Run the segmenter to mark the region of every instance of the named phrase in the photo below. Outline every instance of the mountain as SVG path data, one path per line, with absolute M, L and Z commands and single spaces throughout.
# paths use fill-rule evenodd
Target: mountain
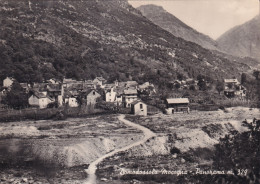
M 33 82 L 42 81 L 53 77 L 60 78 L 91 79 L 97 76 L 102 76 L 111 81 L 116 79 L 123 80 L 137 80 L 138 82 L 151 81 L 156 84 L 162 85 L 176 78 L 180 74 L 187 77 L 197 77 L 198 74 L 204 75 L 213 80 L 221 79 L 225 77 L 239 76 L 244 71 L 250 69 L 249 65 L 242 63 L 233 63 L 226 58 L 201 47 L 195 43 L 189 42 L 175 36 L 156 25 L 141 15 L 141 13 L 128 4 L 127 0 L 83 0 L 79 1 L 53 0 L 44 1 L 40 0 L 28 0 L 18 1 L 0 0 L 0 51 L 1 55 L 0 60 L 0 79 L 9 76 L 16 78 L 20 82 Z
M 140 10 L 143 15 L 155 24 L 168 31 L 177 37 L 180 37 L 188 41 L 190 41 L 198 44 L 205 48 L 215 50 L 217 50 L 217 45 L 216 41 L 215 41 L 208 36 L 198 32 L 184 23 L 176 17 L 173 15 L 169 13 L 160 6 L 152 5 L 143 5 L 139 7 L 136 9 Z
M 226 52 L 237 56 L 246 57 L 251 57 L 256 58 L 260 63 L 260 16 L 258 16 L 253 19 L 239 26 L 237 26 L 228 31 L 218 38 L 217 41 L 221 49 Z

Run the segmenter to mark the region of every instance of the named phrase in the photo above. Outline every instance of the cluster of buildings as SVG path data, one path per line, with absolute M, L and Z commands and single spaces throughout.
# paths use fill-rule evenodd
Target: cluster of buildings
M 235 97 L 242 98 L 246 96 L 246 91 L 247 91 L 245 87 L 242 85 L 240 83 L 237 79 L 224 79 L 224 95 L 228 97 L 229 98 L 233 98 Z
M 139 85 L 136 81 L 130 81 L 120 82 L 116 80 L 112 83 L 108 83 L 103 77 L 97 77 L 93 80 L 84 80 L 79 81 L 72 79 L 64 79 L 61 81 L 54 79 L 47 80 L 46 82 L 29 84 L 25 83 L 19 83 L 23 90 L 28 94 L 28 102 L 30 106 L 41 108 L 54 107 L 54 106 L 58 107 L 66 105 L 70 107 L 77 107 L 84 103 L 88 106 L 95 106 L 98 100 L 99 99 L 111 104 L 126 108 L 131 108 L 132 112 L 137 115 L 147 115 L 147 105 L 139 99 L 140 94 L 144 94 L 150 96 L 156 93 L 154 85 L 148 82 Z M 189 105 L 189 98 L 170 98 L 166 100 L 166 113 L 169 114 L 190 112 Z M 246 96 L 246 91 L 245 87 L 241 85 L 237 79 L 224 79 L 224 95 L 230 98 L 235 97 L 242 97 Z M 1 93 L 3 95 L 10 90 L 15 79 L 10 77 L 8 77 L 3 80 L 3 87 Z M 174 81 L 174 84 L 178 84 L 182 87 L 185 88 L 191 85 L 197 85 L 197 81 L 190 79 L 183 81 Z
M 93 80 L 85 80 L 79 81 L 72 79 L 66 79 L 66 78 L 61 81 L 54 79 L 47 80 L 46 82 L 29 84 L 25 83 L 20 83 L 20 85 L 24 91 L 24 92 L 28 93 L 28 102 L 30 106 L 41 108 L 46 108 L 52 106 L 56 106 L 58 107 L 66 105 L 70 107 L 77 107 L 84 103 L 88 106 L 95 106 L 99 98 L 100 99 L 106 102 L 114 104 L 123 107 L 127 108 L 131 108 L 135 114 L 147 114 L 147 105 L 138 98 L 139 94 L 144 94 L 151 95 L 156 92 L 153 84 L 146 82 L 140 85 L 135 81 L 129 81 L 123 82 L 115 81 L 109 84 L 103 77 L 97 77 Z M 13 82 L 14 84 L 15 78 L 8 77 L 3 80 L 3 90 L 1 91 L 2 95 L 11 89 Z
M 171 81 L 170 83 L 174 86 L 179 86 L 179 89 L 190 89 L 191 86 L 194 86 L 195 89 L 198 89 L 198 80 L 196 80 L 192 78 L 190 78 L 183 80 L 179 80 Z

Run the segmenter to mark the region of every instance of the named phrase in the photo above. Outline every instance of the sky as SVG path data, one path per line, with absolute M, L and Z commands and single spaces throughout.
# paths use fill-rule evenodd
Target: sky
M 254 17 L 259 14 L 259 0 L 128 0 L 131 5 L 136 8 L 142 5 L 149 4 L 153 4 L 161 6 L 167 11 L 175 16 L 188 25 L 196 30 L 209 36 L 214 39 L 216 39 L 228 30 L 237 25 L 240 25 L 248 21 Z

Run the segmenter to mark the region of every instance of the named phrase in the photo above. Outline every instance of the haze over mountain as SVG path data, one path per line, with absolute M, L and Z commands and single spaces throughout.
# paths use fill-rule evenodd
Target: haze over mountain
M 41 81 L 55 77 L 61 78 L 66 77 L 78 79 L 89 79 L 99 75 L 112 81 L 116 79 L 123 80 L 152 81 L 158 84 L 163 84 L 175 79 L 179 73 L 187 77 L 197 77 L 197 75 L 202 74 L 207 76 L 214 80 L 226 77 L 238 76 L 243 72 L 251 68 L 242 62 L 234 64 L 226 58 L 193 43 L 174 36 L 153 23 L 141 15 L 141 13 L 128 4 L 126 0 L 89 0 L 73 1 L 59 0 L 44 1 L 34 0 L 14 1 L 0 0 L 0 51 L 1 55 L 0 60 L 0 80 L 7 76 L 13 76 L 20 82 L 30 82 Z
M 226 52 L 234 55 L 244 57 L 246 56 L 256 58 L 260 63 L 260 16 L 258 16 L 253 19 L 240 26 L 237 26 L 228 31 L 218 38 L 217 41 L 221 49 Z
M 143 5 L 139 7 L 136 9 L 140 10 L 143 15 L 157 25 L 173 34 L 175 36 L 180 37 L 188 41 L 190 41 L 198 44 L 205 48 L 210 49 L 217 50 L 217 43 L 212 39 L 208 36 L 201 33 L 200 33 L 184 23 L 176 17 L 173 15 L 169 13 L 160 6 L 152 5 Z

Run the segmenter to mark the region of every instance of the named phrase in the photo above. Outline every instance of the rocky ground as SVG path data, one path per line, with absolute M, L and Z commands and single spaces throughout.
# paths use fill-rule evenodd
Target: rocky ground
M 18 122 L 2 123 L 0 126 L 0 176 L 2 183 L 81 183 L 88 175 L 83 170 L 88 168 L 88 164 L 95 160 L 102 155 L 113 150 L 130 144 L 138 140 L 143 136 L 140 131 L 131 128 L 118 121 L 117 116 L 109 115 L 111 116 L 101 116 L 89 118 L 68 119 L 64 121 L 32 121 Z
M 89 164 L 98 158 L 115 149 L 124 147 L 142 139 L 144 137 L 142 132 L 130 127 L 119 121 L 116 115 L 106 115 L 88 118 L 69 119 L 61 121 L 35 121 L 1 123 L 0 128 L 0 183 L 78 183 L 83 183 L 87 177 L 86 170 Z M 162 171 L 163 169 L 172 171 L 179 170 L 185 170 L 194 171 L 198 168 L 209 168 L 212 162 L 212 154 L 214 149 L 214 145 L 218 143 L 218 139 L 235 130 L 241 132 L 247 129 L 240 123 L 246 119 L 249 121 L 254 118 L 260 119 L 260 110 L 237 107 L 224 110 L 205 112 L 194 111 L 189 114 L 176 114 L 172 115 L 156 114 L 151 116 L 145 117 L 128 116 L 127 119 L 131 121 L 144 126 L 156 133 L 156 136 L 151 138 L 143 144 L 134 147 L 126 151 L 107 158 L 98 165 L 97 175 L 98 183 L 109 183 L 113 184 L 126 183 L 177 183 L 179 177 L 186 177 L 182 175 L 149 175 L 144 177 L 141 175 L 122 174 L 122 171 L 144 170 L 146 171 L 153 170 Z
M 252 109 L 239 107 L 223 110 L 207 112 L 192 112 L 189 114 L 178 114 L 170 115 L 158 114 L 147 117 L 139 117 L 129 116 L 127 119 L 142 125 L 157 133 L 157 137 L 146 142 L 146 144 L 133 148 L 127 152 L 119 154 L 107 159 L 99 165 L 97 172 L 101 183 L 143 183 L 147 184 L 154 183 L 178 183 L 180 177 L 187 177 L 186 175 L 166 174 L 145 175 L 139 174 L 121 174 L 125 171 L 153 171 L 151 170 L 161 171 L 165 170 L 170 171 L 189 171 L 188 175 L 193 177 L 193 175 L 196 171 L 197 168 L 203 169 L 207 169 L 211 168 L 212 160 L 214 149 L 214 145 L 218 143 L 220 138 L 234 131 L 242 132 L 248 130 L 241 123 L 245 120 L 250 121 L 254 118 L 260 119 L 260 111 L 257 109 Z

